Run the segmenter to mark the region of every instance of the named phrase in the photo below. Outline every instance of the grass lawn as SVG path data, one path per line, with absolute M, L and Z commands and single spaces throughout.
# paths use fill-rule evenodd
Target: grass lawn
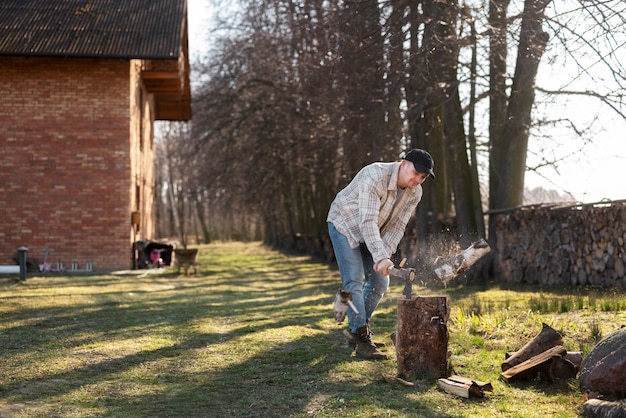
M 336 268 L 304 256 L 283 254 L 256 243 L 217 243 L 200 247 L 198 274 L 186 277 L 171 270 L 161 274 L 65 276 L 52 275 L 29 277 L 25 283 L 0 278 L 0 417 L 405 417 L 576 417 L 583 400 L 576 381 L 505 383 L 498 378 L 505 352 L 518 349 L 540 331 L 543 321 L 562 333 L 567 350 L 588 352 L 599 339 L 626 323 L 624 295 L 608 291 L 498 287 L 483 285 L 454 285 L 446 289 L 413 288 L 420 294 L 447 294 L 452 309 L 449 322 L 451 361 L 456 374 L 492 383 L 494 390 L 481 399 L 458 398 L 438 390 L 435 379 L 418 379 L 413 388 L 385 382 L 381 374 L 396 374 L 396 363 L 389 336 L 396 328 L 396 299 L 404 286 L 395 278 L 371 324 L 377 338 L 387 341 L 388 361 L 364 361 L 352 356 L 341 333 L 345 325 L 335 323 L 332 310 L 333 296 L 340 284 Z

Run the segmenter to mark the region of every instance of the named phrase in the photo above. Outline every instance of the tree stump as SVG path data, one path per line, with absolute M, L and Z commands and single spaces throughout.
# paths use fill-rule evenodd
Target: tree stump
M 426 376 L 439 378 L 448 376 L 448 334 L 447 323 L 449 316 L 449 308 L 446 296 L 421 297 L 417 296 L 410 299 L 402 298 L 398 299 L 398 314 L 397 327 L 395 339 L 397 360 L 398 376 L 408 380 L 414 376 L 419 377 Z

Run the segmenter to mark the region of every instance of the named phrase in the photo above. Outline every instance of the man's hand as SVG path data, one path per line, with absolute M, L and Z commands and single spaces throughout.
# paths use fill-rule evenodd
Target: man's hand
M 389 259 L 383 259 L 374 264 L 374 270 L 379 273 L 385 276 L 389 276 L 388 270 L 389 268 L 394 266 L 393 262 Z

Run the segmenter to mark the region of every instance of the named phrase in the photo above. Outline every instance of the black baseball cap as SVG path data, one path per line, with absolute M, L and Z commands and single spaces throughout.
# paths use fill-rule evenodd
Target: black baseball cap
M 427 151 L 420 149 L 413 149 L 407 153 L 404 159 L 412 162 L 416 171 L 422 173 L 426 173 L 435 178 L 434 170 L 434 162 L 431 156 Z

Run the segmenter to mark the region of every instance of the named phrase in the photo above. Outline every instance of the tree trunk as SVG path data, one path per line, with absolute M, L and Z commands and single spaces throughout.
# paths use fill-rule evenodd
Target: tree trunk
M 531 122 L 531 113 L 535 96 L 534 85 L 540 60 L 548 40 L 548 34 L 542 31 L 545 7 L 552 0 L 526 0 L 522 21 L 515 74 L 513 80 L 503 135 L 507 140 L 501 171 L 501 179 L 496 190 L 497 208 L 515 207 L 523 204 L 523 193 L 528 141 Z
M 202 200 L 199 198 L 198 193 L 194 193 L 195 205 L 197 218 L 199 222 L 202 234 L 202 238 L 204 243 L 206 244 L 211 242 L 211 239 L 207 221 L 205 214 L 205 207 Z
M 458 2 L 439 2 L 437 22 L 446 22 L 435 24 L 436 39 L 440 40 L 441 44 L 437 46 L 439 56 L 434 66 L 435 72 L 438 76 L 438 85 L 443 86 L 442 96 L 446 99 L 440 104 L 443 108 L 443 119 L 449 175 L 454 195 L 454 205 L 461 246 L 465 247 L 477 239 L 477 229 L 473 198 L 472 175 L 468 158 L 467 141 L 464 125 L 464 116 L 458 89 L 460 83 L 457 76 L 457 71 L 459 55 L 459 41 L 456 33 L 459 11 Z
M 444 131 L 444 111 L 442 105 L 446 98 L 444 89 L 440 88 L 438 71 L 442 68 L 441 54 L 445 52 L 447 40 L 440 40 L 437 34 L 441 19 L 439 2 L 411 2 L 410 7 L 410 49 L 408 71 L 410 75 L 405 86 L 408 107 L 407 118 L 412 148 L 424 148 L 431 154 L 435 162 L 436 181 L 429 182 L 416 214 L 417 242 L 424 244 L 430 241 L 440 233 L 441 220 L 449 216 L 452 206 L 452 198 L 450 188 L 446 139 Z M 435 49 L 438 53 L 432 54 Z
M 482 200 L 478 169 L 477 148 L 475 132 L 476 93 L 477 75 L 477 69 L 478 65 L 477 58 L 477 40 L 475 22 L 471 21 L 472 56 L 470 70 L 471 77 L 470 84 L 470 93 L 468 137 L 468 145 L 470 157 L 471 177 L 471 185 L 473 204 L 474 205 L 473 212 L 474 212 L 478 238 L 482 239 L 486 238 Z
M 490 46 L 489 55 L 489 136 L 490 140 L 489 145 L 490 150 L 489 155 L 490 162 L 489 169 L 489 208 L 496 208 L 498 203 L 496 191 L 503 180 L 501 171 L 504 158 L 506 154 L 506 140 L 503 134 L 506 117 L 507 97 L 506 92 L 507 62 L 507 34 L 508 26 L 506 12 L 510 0 L 489 0 L 489 7 Z M 489 242 L 495 249 L 496 237 L 495 217 L 491 216 L 489 220 Z

